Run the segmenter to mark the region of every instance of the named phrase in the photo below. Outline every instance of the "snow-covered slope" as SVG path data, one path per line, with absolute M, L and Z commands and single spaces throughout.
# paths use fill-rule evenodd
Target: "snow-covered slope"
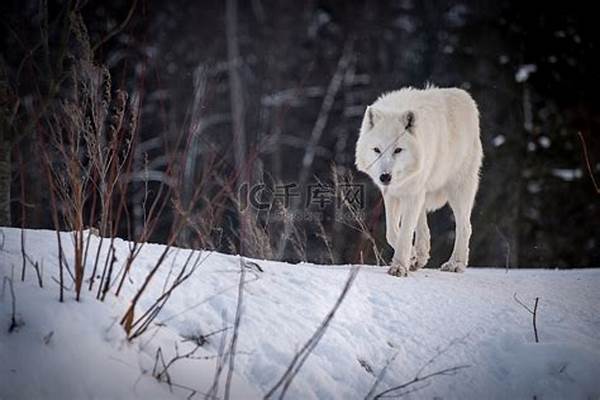
M 286 397 L 298 399 L 359 399 L 411 381 L 417 376 L 426 378 L 391 394 L 409 392 L 404 398 L 478 399 L 483 398 L 598 398 L 600 394 L 600 270 L 527 270 L 469 269 L 463 275 L 425 269 L 402 279 L 387 275 L 384 268 L 363 266 L 330 326 L 291 385 Z M 158 383 L 151 375 L 158 347 L 168 362 L 174 355 L 176 342 L 180 355 L 194 347 L 182 337 L 214 332 L 232 326 L 236 311 L 240 270 L 240 257 L 204 252 L 202 266 L 175 292 L 148 333 L 128 344 L 117 320 L 165 247 L 151 244 L 145 246 L 119 299 L 109 295 L 103 304 L 86 291 L 82 303 L 76 303 L 70 291 L 64 304 L 58 303 L 55 235 L 49 231 L 25 231 L 28 257 L 44 266 L 44 289 L 39 288 L 32 268 L 25 283 L 20 282 L 21 255 L 19 229 L 2 228 L 4 245 L 0 253 L 0 278 L 13 276 L 18 318 L 25 324 L 9 334 L 12 298 L 6 286 L 0 304 L 0 399 L 69 398 L 123 399 L 136 397 L 145 399 L 186 398 L 196 389 L 195 399 L 210 391 L 221 346 L 227 348 L 233 329 L 212 335 L 192 359 L 177 360 L 169 370 L 173 393 L 165 383 Z M 352 267 L 255 261 L 247 271 L 234 376 L 232 398 L 260 398 L 276 383 L 302 345 L 310 338 L 337 299 Z M 167 279 L 171 283 L 190 250 L 173 249 L 142 299 L 138 314 L 162 292 Z M 538 296 L 537 325 L 540 343 L 534 341 L 532 315 L 514 300 L 515 295 L 531 308 Z M 127 242 L 116 239 L 118 266 L 126 260 Z M 430 374 L 455 367 L 459 369 L 427 378 Z M 224 377 L 215 397 L 223 398 Z M 69 248 L 70 236 L 66 233 L 62 235 Z M 92 238 L 91 249 L 97 246 L 98 238 Z M 381 380 L 371 392 L 378 375 Z

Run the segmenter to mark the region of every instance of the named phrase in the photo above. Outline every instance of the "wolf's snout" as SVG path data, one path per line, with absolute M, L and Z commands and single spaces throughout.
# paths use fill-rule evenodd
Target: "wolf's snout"
M 379 178 L 382 184 L 387 185 L 391 182 L 391 174 L 387 173 L 383 173 L 385 174 L 381 174 Z

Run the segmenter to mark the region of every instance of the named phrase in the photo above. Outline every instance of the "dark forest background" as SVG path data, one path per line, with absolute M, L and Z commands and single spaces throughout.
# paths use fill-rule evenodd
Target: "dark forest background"
M 470 265 L 506 267 L 600 267 L 600 192 L 592 179 L 600 180 L 599 43 L 597 18 L 589 7 L 569 3 L 486 1 L 280 1 L 268 0 L 186 1 L 7 1 L 2 4 L 0 180 L 2 224 L 35 228 L 76 229 L 68 209 L 74 188 L 65 154 L 56 145 L 80 137 L 85 143 L 74 154 L 86 183 L 83 189 L 83 225 L 99 229 L 101 234 L 216 249 L 259 257 L 326 263 L 386 262 L 392 254 L 385 242 L 383 206 L 375 185 L 354 170 L 354 145 L 364 109 L 383 92 L 406 86 L 456 86 L 468 90 L 479 104 L 485 159 L 473 220 Z M 428 217 L 432 232 L 432 266 L 438 266 L 450 254 L 453 237 L 452 213 L 446 208 Z M 365 189 L 364 203 L 357 211 L 331 201 L 307 203 L 305 195 L 317 185 L 335 190 L 351 181 Z M 96 133 L 99 143 L 119 142 L 119 149 L 103 148 L 123 162 L 101 169 L 89 153 L 91 136 L 78 131 Z M 107 170 L 119 179 L 107 207 L 102 207 L 103 175 Z M 285 205 L 280 196 L 283 185 L 296 183 L 300 194 Z M 106 111 L 106 130 L 94 125 L 94 98 Z M 257 194 L 268 209 L 246 206 L 247 193 Z M 73 128 L 72 104 L 79 104 L 80 126 Z M 148 210 L 154 201 L 161 213 Z

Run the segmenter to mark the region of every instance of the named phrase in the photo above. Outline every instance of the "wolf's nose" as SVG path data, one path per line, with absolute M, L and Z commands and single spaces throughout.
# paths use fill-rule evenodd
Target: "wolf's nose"
M 382 184 L 387 185 L 390 183 L 392 176 L 391 178 L 391 174 L 385 173 L 383 174 L 381 174 L 379 178 Z

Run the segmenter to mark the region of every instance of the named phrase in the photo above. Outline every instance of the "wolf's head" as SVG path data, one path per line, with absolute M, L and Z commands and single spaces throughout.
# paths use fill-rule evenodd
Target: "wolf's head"
M 399 113 L 381 110 L 370 106 L 365 113 L 356 147 L 356 166 L 358 170 L 367 173 L 380 188 L 384 192 L 390 189 L 397 189 L 405 183 L 407 177 L 417 169 L 418 145 L 416 139 L 416 115 L 412 110 Z

